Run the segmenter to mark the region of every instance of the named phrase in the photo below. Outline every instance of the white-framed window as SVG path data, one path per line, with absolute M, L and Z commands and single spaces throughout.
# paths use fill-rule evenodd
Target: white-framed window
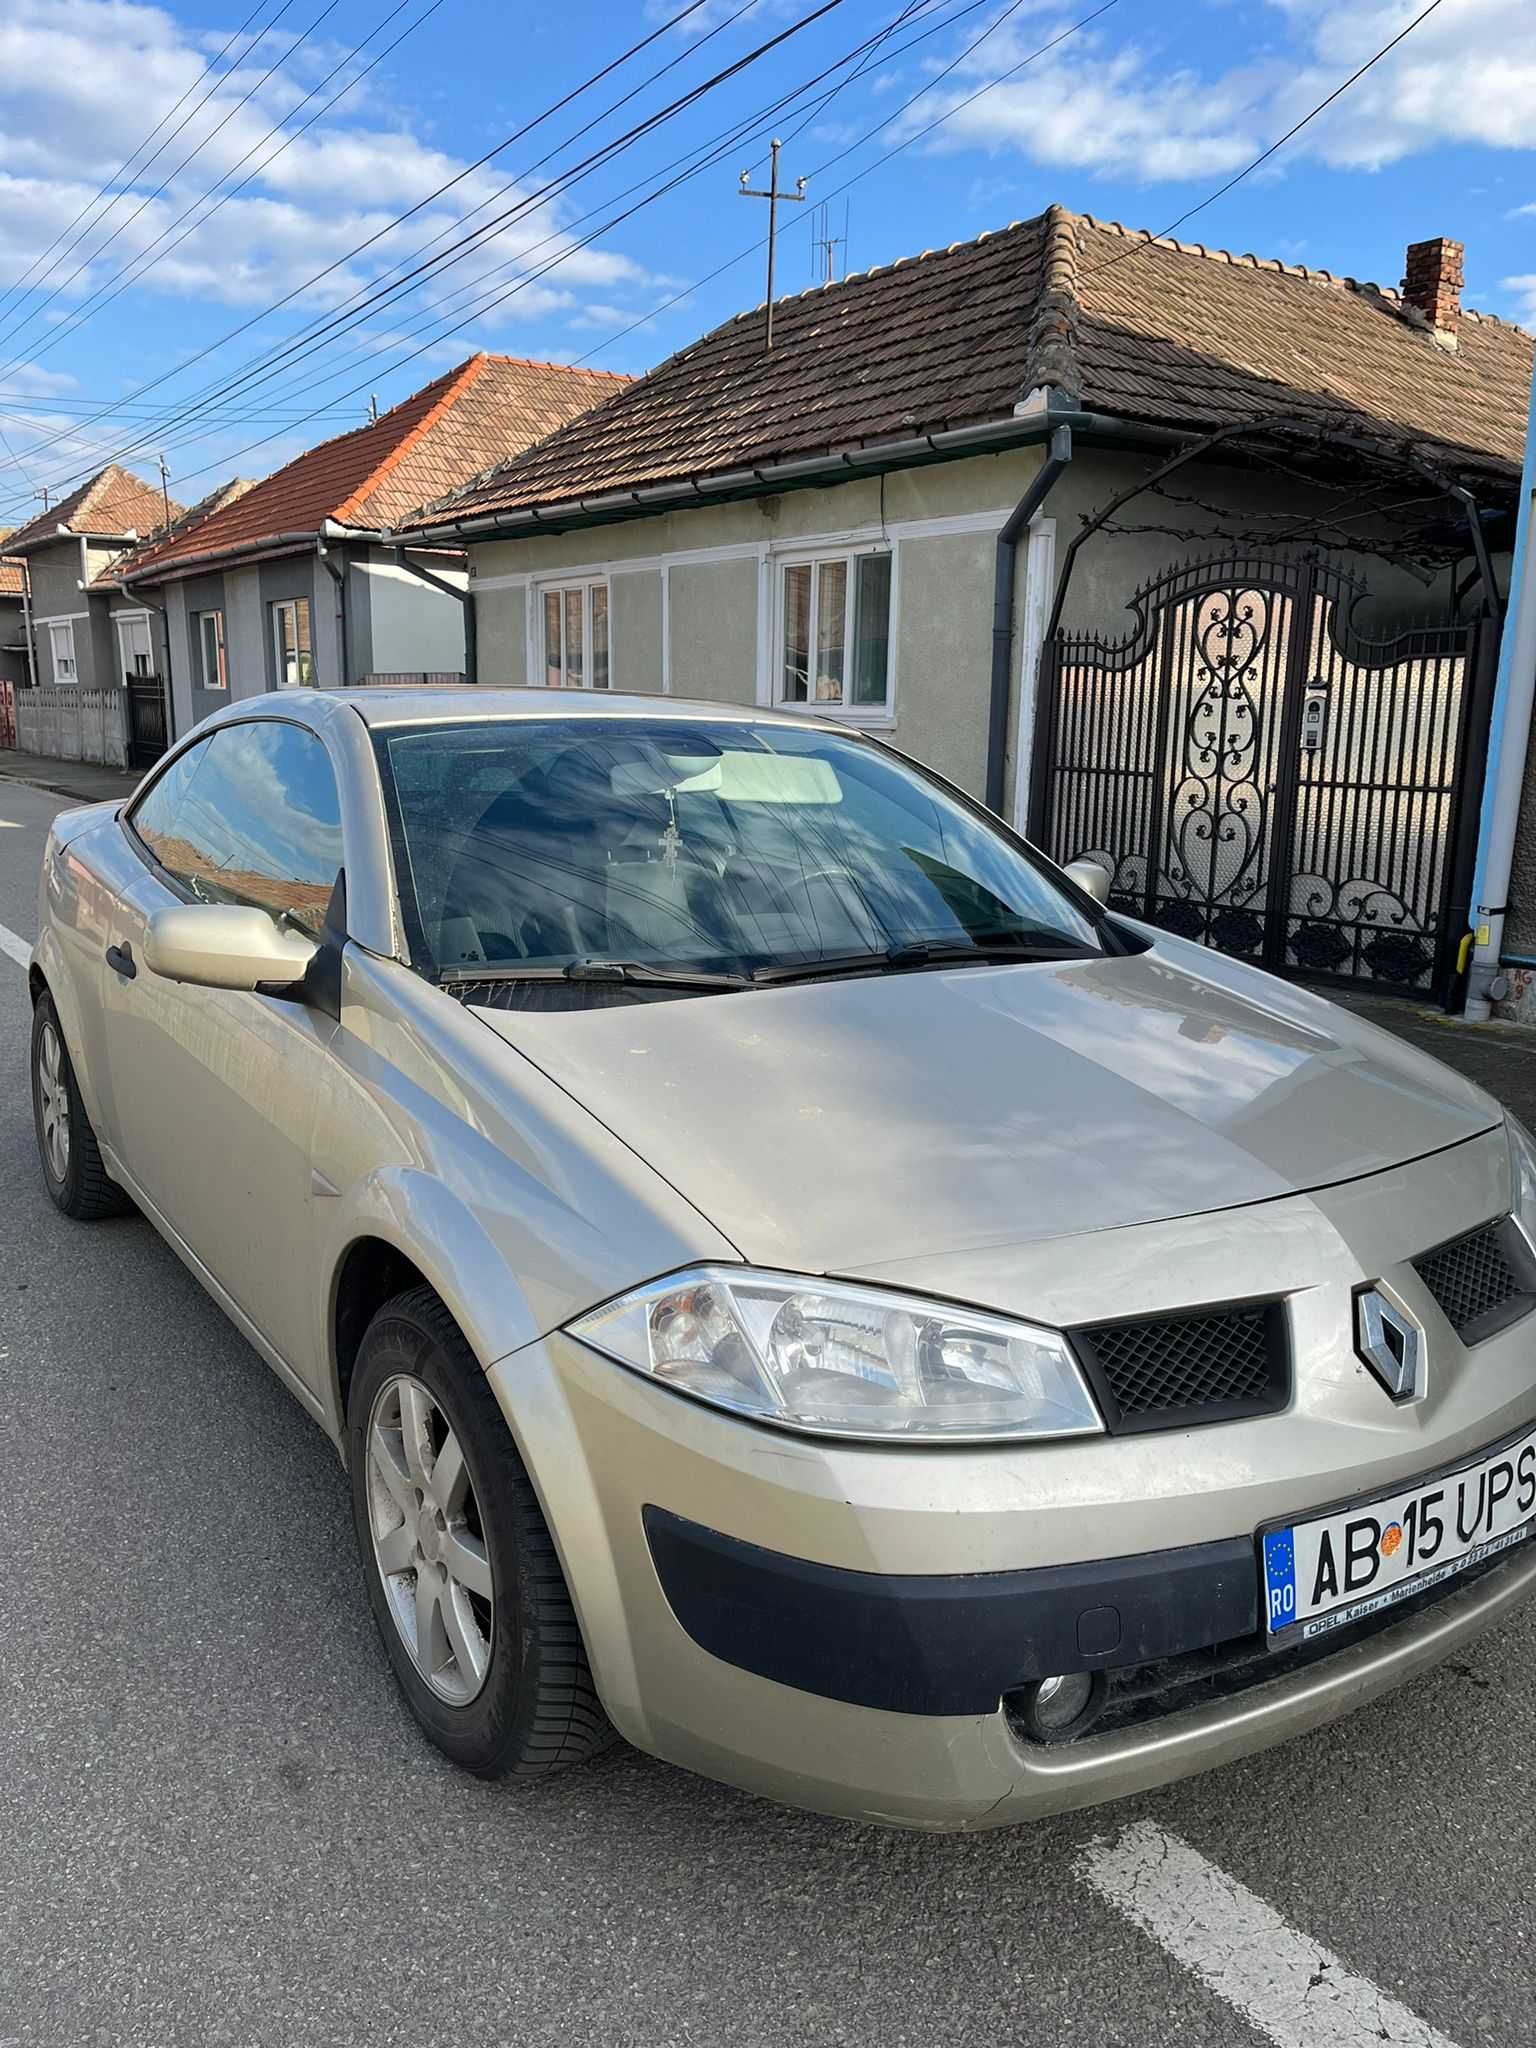
M 609 588 L 605 577 L 537 586 L 539 653 L 543 681 L 547 687 L 608 689 L 610 681 L 609 615 Z
M 198 686 L 206 691 L 224 691 L 228 689 L 228 677 L 224 612 L 215 608 L 194 614 L 195 643 L 198 650 Z
M 892 553 L 887 546 L 779 558 L 777 565 L 776 702 L 866 714 L 887 712 L 890 705 L 890 625 L 892 602 Z
M 132 677 L 148 677 L 152 672 L 152 653 L 148 614 L 143 612 L 135 614 L 117 614 L 114 621 L 118 638 L 119 664 L 124 679 Z
M 309 687 L 316 683 L 311 634 L 310 602 L 306 596 L 272 603 L 271 609 L 278 688 Z
M 78 679 L 75 649 L 73 620 L 51 622 L 48 628 L 55 682 L 75 683 Z

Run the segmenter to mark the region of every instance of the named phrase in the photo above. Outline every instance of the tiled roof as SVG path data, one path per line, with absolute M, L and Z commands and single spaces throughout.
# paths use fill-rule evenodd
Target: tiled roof
M 772 354 L 764 353 L 762 309 L 729 320 L 587 415 L 487 476 L 430 506 L 415 524 L 440 524 L 713 476 L 944 430 L 1011 420 L 1016 406 L 1043 385 L 1058 402 L 1153 425 L 1200 428 L 1277 414 L 1351 425 L 1510 486 L 1519 468 L 1534 343 L 1521 328 L 1464 311 L 1456 352 L 1446 351 L 1396 293 L 1320 272 L 1158 239 L 1055 207 L 1036 219 L 777 302 Z
M 221 484 L 174 520 L 168 529 L 131 548 L 93 579 L 92 588 L 115 586 L 124 576 L 132 573 L 139 560 L 172 539 L 181 537 L 255 488 L 254 480 L 235 477 Z
M 451 370 L 372 422 L 310 449 L 207 518 L 135 555 L 130 574 L 168 570 L 206 555 L 247 546 L 257 548 L 282 536 L 317 533 L 326 519 L 368 530 L 390 526 L 406 512 L 554 430 L 631 381 L 611 374 L 482 353 Z
M 24 594 L 24 565 L 21 561 L 0 556 L 0 598 L 14 598 L 19 600 Z M 0 529 L 0 544 L 7 540 L 12 528 Z
M 132 534 L 147 536 L 165 527 L 167 504 L 159 487 L 149 485 L 116 464 L 108 466 L 6 539 L 7 550 L 14 554 L 56 537 L 60 526 L 72 534 L 120 539 Z M 181 514 L 183 508 L 171 500 L 170 513 L 173 521 Z

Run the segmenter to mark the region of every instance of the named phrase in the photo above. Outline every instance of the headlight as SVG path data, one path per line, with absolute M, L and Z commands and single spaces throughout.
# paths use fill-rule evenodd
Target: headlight
M 1511 1210 L 1528 1241 L 1536 1250 L 1536 1141 L 1517 1118 L 1506 1112 L 1505 1123 L 1510 1152 L 1512 1183 Z
M 725 1268 L 700 1268 L 643 1287 L 572 1322 L 569 1332 L 621 1363 L 714 1405 L 787 1428 L 848 1437 L 948 1440 L 1052 1437 L 1101 1432 L 1102 1422 L 1063 1337 L 1047 1329 L 885 1291 Z

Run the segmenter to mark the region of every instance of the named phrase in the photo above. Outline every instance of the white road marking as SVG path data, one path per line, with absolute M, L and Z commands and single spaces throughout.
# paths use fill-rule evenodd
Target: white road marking
M 22 829 L 22 825 L 21 821 L 0 818 L 0 829 Z M 4 2048 L 4 2044 L 0 2042 L 0 2048 Z
M 29 965 L 32 951 L 31 943 L 25 940 L 5 926 L 0 925 L 0 951 L 24 968 Z
M 1448 2038 L 1366 1979 L 1179 1838 L 1148 1821 L 1129 1826 L 1113 1841 L 1098 1839 L 1079 1857 L 1078 1875 L 1236 2009 L 1277 2048 L 1360 2048 L 1363 2042 L 1391 2044 L 1391 2048 L 1456 2048 Z

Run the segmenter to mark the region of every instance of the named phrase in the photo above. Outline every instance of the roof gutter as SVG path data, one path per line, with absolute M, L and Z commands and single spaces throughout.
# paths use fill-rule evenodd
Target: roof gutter
M 890 470 L 994 452 L 1047 440 L 1066 415 L 1040 412 L 888 441 L 666 483 L 402 529 L 391 536 L 396 543 L 428 543 L 448 537 L 514 539 L 578 524 L 597 524 L 802 487 L 825 487 Z
M 165 581 L 211 565 L 244 556 L 254 560 L 266 558 L 276 553 L 313 549 L 320 537 L 314 529 L 265 536 L 256 542 L 247 541 L 191 554 L 179 555 L 165 562 L 148 562 L 137 568 L 130 566 L 122 570 L 117 580 L 123 588 L 137 581 Z

